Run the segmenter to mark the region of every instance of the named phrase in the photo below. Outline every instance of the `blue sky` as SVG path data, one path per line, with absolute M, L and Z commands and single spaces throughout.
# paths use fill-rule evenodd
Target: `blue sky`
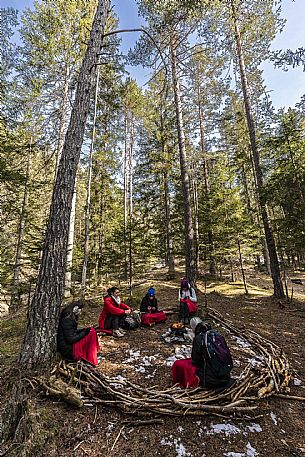
M 266 84 L 275 108 L 287 106 L 294 106 L 305 92 L 305 72 L 300 68 L 290 69 L 287 73 L 280 69 L 274 69 L 272 64 L 265 62 L 262 67 L 264 71 L 264 79 Z M 295 49 L 299 47 L 305 47 L 305 29 L 304 25 L 305 13 L 305 0 L 282 0 L 282 15 L 287 21 L 283 32 L 277 36 L 272 45 L 272 49 Z M 113 7 L 119 17 L 120 22 L 119 28 L 135 28 L 141 26 L 143 20 L 138 17 L 137 6 L 135 0 L 112 0 Z M 33 0 L 0 0 L 0 7 L 6 7 L 10 6 L 22 11 L 24 8 L 33 6 Z M 149 71 L 140 67 L 127 67 L 133 77 L 141 84 L 145 83 L 149 78 Z M 127 50 L 134 45 L 139 33 L 125 33 L 121 34 L 123 51 Z

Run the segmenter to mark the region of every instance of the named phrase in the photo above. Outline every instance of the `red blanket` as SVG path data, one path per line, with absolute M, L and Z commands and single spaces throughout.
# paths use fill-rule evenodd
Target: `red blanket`
M 197 368 L 192 364 L 192 359 L 183 359 L 181 360 L 176 360 L 172 368 L 172 374 L 174 383 L 180 385 L 180 387 L 189 388 L 195 388 L 199 386 L 200 380 L 196 373 Z
M 193 302 L 189 299 L 185 299 L 180 301 L 186 303 L 188 308 L 189 312 L 190 313 L 192 314 L 197 312 L 198 307 L 198 303 L 197 302 Z
M 142 324 L 149 325 L 153 323 L 162 322 L 166 321 L 167 319 L 167 318 L 166 314 L 162 311 L 154 313 L 145 313 L 141 315 L 141 320 Z
M 89 362 L 94 366 L 98 365 L 97 354 L 99 347 L 98 338 L 95 329 L 91 326 L 90 333 L 83 338 L 79 341 L 73 344 L 73 356 L 76 361 L 81 359 L 85 360 Z

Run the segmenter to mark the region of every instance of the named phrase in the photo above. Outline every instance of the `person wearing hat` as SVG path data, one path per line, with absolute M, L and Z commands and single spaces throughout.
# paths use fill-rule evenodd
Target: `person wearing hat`
M 158 303 L 157 299 L 155 295 L 155 289 L 152 287 L 150 287 L 141 302 L 140 308 L 141 316 L 141 320 L 142 324 L 150 326 L 158 322 L 164 322 L 167 318 L 166 314 L 162 311 L 158 311 Z
M 57 350 L 67 362 L 73 362 L 83 359 L 95 366 L 98 364 L 97 355 L 99 348 L 97 335 L 95 329 L 91 327 L 80 329 L 77 328 L 78 323 L 78 319 L 81 313 L 84 304 L 80 301 L 74 301 L 61 311 L 57 335 Z
M 189 322 L 189 318 L 193 316 L 196 312 L 198 308 L 197 299 L 196 294 L 194 288 L 190 284 L 187 278 L 182 278 L 181 281 L 180 288 L 178 294 L 178 299 L 180 307 L 179 312 L 179 317 L 181 321 L 185 324 L 185 323 Z
M 231 380 L 230 371 L 224 374 L 217 374 L 212 368 L 211 359 L 204 343 L 203 343 L 206 339 L 207 332 L 212 330 L 209 322 L 203 321 L 197 317 L 191 318 L 190 324 L 195 335 L 192 346 L 192 352 L 191 357 L 193 366 L 197 369 L 196 373 L 200 380 L 200 386 L 207 388 L 223 388 L 228 386 L 232 382 Z M 216 335 L 219 332 L 210 332 Z M 233 368 L 233 363 L 230 355 L 231 363 Z M 229 348 L 228 353 L 230 354 Z
M 194 333 L 191 358 L 179 360 L 176 360 L 172 368 L 172 373 L 174 384 L 178 383 L 181 387 L 188 388 L 195 388 L 199 386 L 210 389 L 227 387 L 230 383 L 231 379 L 229 374 L 218 376 L 213 372 L 210 359 L 203 343 L 206 333 L 211 330 L 211 326 L 208 322 L 204 322 L 198 317 L 193 317 L 190 321 L 190 325 Z

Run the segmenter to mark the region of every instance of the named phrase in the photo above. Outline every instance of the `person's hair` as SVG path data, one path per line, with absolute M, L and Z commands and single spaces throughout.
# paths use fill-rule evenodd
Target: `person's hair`
M 113 295 L 116 290 L 120 290 L 119 289 L 118 287 L 112 287 L 108 289 L 107 290 L 108 295 Z
M 206 321 L 204 321 L 202 322 L 197 324 L 196 328 L 195 329 L 195 336 L 196 336 L 201 333 L 204 333 L 212 329 L 210 322 Z
M 74 307 L 76 307 L 76 306 L 81 309 L 84 307 L 84 304 L 82 300 L 73 300 L 73 301 L 63 308 L 60 314 L 60 317 L 61 319 L 69 316 L 75 318 L 75 316 L 73 312 Z
M 186 288 L 188 290 L 190 289 L 190 285 L 188 279 L 186 278 L 182 278 L 181 281 L 181 289 Z

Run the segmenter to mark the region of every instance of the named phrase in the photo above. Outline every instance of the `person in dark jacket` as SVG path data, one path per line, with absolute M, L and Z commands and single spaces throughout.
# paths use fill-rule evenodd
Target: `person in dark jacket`
M 152 286 L 150 289 L 149 287 L 147 294 L 143 298 L 141 302 L 140 308 L 141 316 L 141 322 L 147 325 L 151 325 L 158 322 L 164 322 L 167 318 L 166 314 L 162 311 L 158 311 L 158 303 L 157 299 L 155 295 L 155 290 Z
M 200 318 L 196 317 L 191 319 L 190 324 L 195 334 L 192 347 L 192 353 L 191 355 L 192 363 L 197 369 L 196 373 L 200 380 L 200 386 L 207 388 L 219 388 L 226 387 L 230 382 L 230 373 L 222 377 L 216 376 L 212 369 L 209 356 L 202 342 L 204 338 L 207 331 L 211 330 L 211 325 L 207 322 L 202 322 Z
M 72 362 L 82 359 L 87 361 L 94 365 L 98 365 L 97 354 L 99 348 L 97 335 L 95 329 L 92 327 L 80 329 L 77 328 L 79 315 L 80 315 L 83 307 L 82 301 L 74 301 L 61 311 L 57 336 L 57 349 L 65 360 Z

